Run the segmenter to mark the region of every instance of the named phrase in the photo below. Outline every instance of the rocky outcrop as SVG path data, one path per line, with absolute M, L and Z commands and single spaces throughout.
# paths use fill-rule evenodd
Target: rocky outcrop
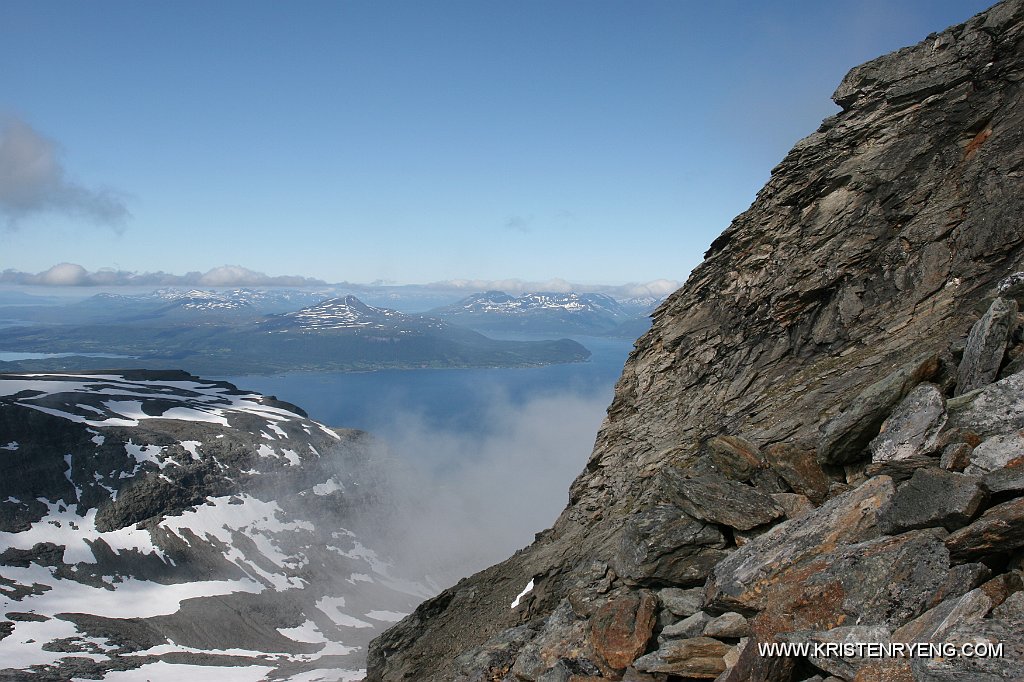
M 515 664 L 566 599 L 572 606 L 576 631 L 600 633 L 595 617 L 632 594 L 659 594 L 656 625 L 642 652 L 624 669 L 578 647 L 532 675 L 539 680 L 613 680 L 1012 679 L 1024 676 L 1017 598 L 1024 518 L 1019 471 L 1024 411 L 1020 306 L 1024 259 L 1024 0 L 1007 0 L 964 24 L 851 70 L 833 96 L 842 110 L 792 149 L 753 203 L 713 244 L 686 284 L 660 307 L 627 363 L 586 469 L 571 486 L 569 505 L 551 528 L 515 556 L 445 591 L 372 644 L 367 680 L 524 680 Z M 842 646 L 865 642 L 888 647 L 937 638 L 950 645 L 1004 642 L 1002 658 L 871 656 Z M 764 646 L 788 642 L 829 644 L 833 650 L 765 654 Z M 483 654 L 502 665 L 451 666 Z M 681 590 L 704 588 L 695 612 Z M 801 495 L 814 509 L 797 508 L 785 494 Z M 529 582 L 529 597 L 508 607 Z
M 376 537 L 365 531 L 369 517 L 388 513 L 364 493 L 371 452 L 365 433 L 326 428 L 289 403 L 177 371 L 107 371 L 95 374 L 0 374 L 0 680 L 101 679 L 112 671 L 129 671 L 139 679 L 206 679 L 226 675 L 290 679 L 321 667 L 354 673 L 362 666 L 371 635 L 410 610 L 430 589 L 390 575 Z

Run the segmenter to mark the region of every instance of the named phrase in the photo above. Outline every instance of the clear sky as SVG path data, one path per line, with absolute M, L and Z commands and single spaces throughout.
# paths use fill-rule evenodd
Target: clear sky
M 837 109 L 828 98 L 848 68 L 964 20 L 991 3 L 972 0 L 882 0 L 748 2 L 559 0 L 211 2 L 3 0 L 0 14 L 0 268 L 38 272 L 62 261 L 98 268 L 182 273 L 234 264 L 276 275 L 303 275 L 333 281 L 422 283 L 453 278 L 494 279 L 511 277 L 609 283 L 684 278 L 714 237 L 748 204 L 791 145 Z

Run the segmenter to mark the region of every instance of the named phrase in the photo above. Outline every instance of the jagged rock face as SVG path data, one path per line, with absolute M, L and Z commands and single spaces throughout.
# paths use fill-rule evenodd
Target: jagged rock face
M 1013 463 L 998 453 L 986 458 L 971 454 L 984 438 L 1012 439 L 1021 415 L 1012 385 L 1021 374 L 955 398 L 960 358 L 969 358 L 962 380 L 990 382 L 1020 354 L 1018 307 L 1009 304 L 987 316 L 1007 322 L 964 351 L 965 338 L 998 295 L 1014 299 L 1015 280 L 996 286 L 1024 266 L 1024 95 L 1024 1 L 1008 0 L 966 23 L 852 70 L 832 97 L 843 109 L 788 153 L 754 203 L 715 242 L 685 285 L 664 303 L 627 363 L 587 468 L 572 485 L 569 505 L 552 528 L 522 552 L 447 591 L 377 640 L 371 649 L 368 680 L 534 679 L 514 675 L 515 647 L 506 629 L 516 627 L 516 643 L 530 640 L 563 598 L 569 599 L 577 616 L 591 619 L 616 590 L 708 584 L 703 607 L 712 616 L 736 609 L 753 618 L 751 643 L 794 629 L 820 633 L 861 619 L 880 638 L 950 596 L 949 582 L 963 581 L 963 566 L 982 558 L 1002 572 L 1014 564 L 994 543 L 1020 538 L 1003 526 L 1021 510 L 1008 500 L 944 539 L 942 524 L 960 526 L 985 509 L 972 492 L 953 509 L 928 510 L 906 533 L 888 511 L 912 498 L 911 490 L 892 501 L 919 467 L 953 462 L 973 476 Z M 728 679 L 805 679 L 814 661 L 758 658 L 754 646 L 736 647 L 727 655 L 701 638 L 662 649 L 651 639 L 643 665 L 650 674 L 672 674 L 675 657 L 678 675 Z M 743 520 L 707 508 L 723 476 L 745 487 L 744 502 L 764 497 Z M 793 490 L 823 507 L 783 523 L 770 495 Z M 451 668 L 450 661 L 467 651 L 494 651 L 497 642 L 510 667 Z M 962 632 L 1004 632 L 1013 621 L 963 623 Z M 722 553 L 692 575 L 672 567 L 713 552 Z M 1005 406 L 1005 419 L 977 416 L 986 400 Z M 648 679 L 631 667 L 604 672 L 604 679 Z M 878 573 L 888 565 L 898 585 L 884 591 Z M 1016 496 L 1012 474 L 1002 473 L 996 485 Z M 510 610 L 515 595 L 532 579 L 534 590 Z M 665 486 L 666 471 L 687 479 L 685 486 Z M 765 551 L 782 552 L 777 570 Z M 891 437 L 878 439 L 887 418 Z M 923 381 L 933 386 L 907 397 Z M 871 441 L 882 454 L 872 463 Z
M 211 679 L 224 674 L 247 677 L 359 679 L 369 638 L 432 592 L 428 588 L 395 580 L 358 528 L 360 514 L 372 513 L 372 500 L 361 492 L 368 444 L 364 433 L 325 428 L 293 405 L 179 372 L 134 371 L 97 374 L 0 374 L 0 679 L 100 679 L 111 671 L 133 670 L 138 679 Z

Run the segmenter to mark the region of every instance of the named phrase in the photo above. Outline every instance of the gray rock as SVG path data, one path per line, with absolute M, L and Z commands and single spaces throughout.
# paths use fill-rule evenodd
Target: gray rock
M 702 522 L 689 516 L 675 505 L 659 504 L 631 516 L 623 532 L 613 564 L 618 575 L 642 582 L 648 581 L 662 584 L 693 585 L 703 583 L 711 568 L 725 556 L 726 539 L 715 525 Z
M 982 476 L 981 484 L 984 489 L 993 494 L 1005 493 L 1024 494 L 1024 462 L 1014 466 L 1004 467 L 991 471 Z
M 970 460 L 973 449 L 968 443 L 952 443 L 945 447 L 942 452 L 940 459 L 940 466 L 944 469 L 957 472 L 962 472 L 970 464 Z
M 853 625 L 836 627 L 825 631 L 800 631 L 777 635 L 776 639 L 781 642 L 835 643 L 839 644 L 869 642 L 886 643 L 890 638 L 890 629 L 881 625 Z M 808 660 L 817 667 L 846 680 L 853 679 L 860 668 L 873 660 L 865 656 L 861 657 L 853 656 L 846 657 L 840 656 L 831 657 L 809 656 Z
M 741 614 L 734 612 L 726 612 L 707 623 L 702 634 L 706 636 L 711 637 L 730 639 L 736 639 L 750 635 L 750 627 L 746 618 Z
M 703 604 L 704 592 L 702 587 L 689 588 L 691 589 L 671 588 L 660 589 L 657 593 L 663 607 L 676 616 L 687 617 L 699 611 Z
M 992 436 L 1024 430 L 1024 373 L 1018 373 L 987 386 L 947 401 L 947 428 L 951 429 L 960 428 L 982 439 Z
M 875 519 L 876 513 L 895 493 L 891 478 L 878 477 L 847 493 L 834 498 L 803 517 L 782 523 L 738 549 L 716 565 L 707 586 L 709 600 L 725 610 L 741 610 L 764 608 L 766 599 L 763 588 L 775 582 L 781 574 L 793 566 L 830 551 L 840 543 L 852 544 L 876 537 L 879 533 Z
M 795 493 L 776 493 L 771 496 L 779 506 L 783 508 L 787 519 L 791 519 L 798 518 L 812 511 L 816 508 L 806 496 Z
M 1001 604 L 992 610 L 992 616 L 998 619 L 1024 621 L 1024 591 L 1017 591 L 1012 594 Z
M 981 489 L 977 478 L 935 468 L 917 469 L 909 481 L 900 487 L 889 503 L 879 511 L 878 525 L 882 532 L 890 535 L 912 529 L 941 526 L 951 530 L 964 526 L 977 514 L 986 496 Z
M 966 474 L 980 475 L 1006 466 L 1016 459 L 1024 459 L 1024 435 L 1018 432 L 991 436 L 974 448 L 970 457 L 970 463 L 964 470 Z
M 659 636 L 659 641 L 670 639 L 684 639 L 696 637 L 704 634 L 704 628 L 711 620 L 711 616 L 702 611 L 698 611 L 690 616 L 678 622 L 663 629 Z
M 1024 545 L 1024 498 L 1018 498 L 990 508 L 978 519 L 969 525 L 951 534 L 945 541 L 953 560 L 959 562 L 994 554 L 1007 553 Z
M 938 387 L 930 383 L 922 383 L 911 390 L 882 425 L 880 434 L 871 441 L 872 462 L 906 459 L 913 456 L 930 453 L 935 447 L 940 432 L 946 421 L 945 406 L 945 399 Z
M 732 647 L 715 639 L 704 637 L 667 640 L 656 651 L 639 658 L 633 664 L 636 669 L 643 672 L 658 672 L 671 673 L 686 677 L 713 679 L 726 670 L 725 657 Z
M 703 475 L 695 478 L 675 477 L 672 484 L 674 494 L 672 500 L 675 504 L 692 517 L 713 523 L 723 524 L 739 530 L 749 530 L 783 517 L 785 512 L 772 498 L 750 486 L 726 478 L 720 475 Z M 728 504 L 723 504 L 723 500 L 728 500 Z
M 711 438 L 707 443 L 712 461 L 721 473 L 731 479 L 738 481 L 749 481 L 754 474 L 762 465 L 764 461 L 764 457 L 753 443 L 741 437 L 724 435 Z
M 933 596 L 932 600 L 927 606 L 931 608 L 948 599 L 958 598 L 987 581 L 992 575 L 992 571 L 984 564 L 977 562 L 959 564 L 951 567 L 946 579 Z
M 992 605 L 992 601 L 979 587 L 961 596 L 948 599 L 897 629 L 892 635 L 892 641 L 909 643 L 914 642 L 942 642 L 953 628 L 962 623 L 979 620 L 985 617 Z
M 958 368 L 956 395 L 964 394 L 993 382 L 996 378 L 1005 353 L 1008 339 L 1016 320 L 1018 309 L 1017 301 L 997 297 L 982 318 L 975 323 L 969 334 L 963 357 Z
M 846 409 L 821 427 L 817 455 L 820 462 L 827 464 L 844 464 L 858 459 L 873 438 L 877 435 L 882 424 L 896 406 L 917 384 L 935 377 L 941 368 L 939 357 L 933 354 L 925 354 L 906 364 L 879 381 L 869 386 L 857 395 Z
M 986 657 L 956 657 L 914 658 L 911 663 L 914 679 L 926 682 L 959 682 L 963 680 L 974 682 L 999 682 L 1024 679 L 1024 620 L 1019 615 L 1010 613 L 1003 616 L 971 620 L 957 624 L 945 635 L 943 643 L 959 648 L 965 644 L 978 645 L 1002 645 L 1002 655 Z

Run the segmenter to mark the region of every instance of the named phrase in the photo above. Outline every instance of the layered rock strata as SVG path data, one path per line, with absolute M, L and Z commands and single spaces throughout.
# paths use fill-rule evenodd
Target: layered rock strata
M 1024 1 L 1009 0 L 958 26 L 851 70 L 832 97 L 842 109 L 786 155 L 752 205 L 713 244 L 686 284 L 656 311 L 652 330 L 636 342 L 586 468 L 571 487 L 569 504 L 556 523 L 517 555 L 460 583 L 427 602 L 371 645 L 368 679 L 533 682 L 613 680 L 998 680 L 1024 678 L 1024 615 L 1020 590 L 1024 533 L 1024 326 L 1018 309 L 1024 301 Z M 1001 657 L 848 655 L 839 645 L 859 642 L 890 646 L 894 643 L 1003 644 Z M 814 652 L 766 655 L 762 644 L 827 642 L 844 656 Z

